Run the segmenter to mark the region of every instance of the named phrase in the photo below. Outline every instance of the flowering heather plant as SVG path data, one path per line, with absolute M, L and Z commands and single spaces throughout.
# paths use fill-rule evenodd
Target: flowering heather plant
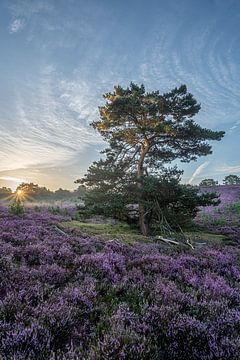
M 240 249 L 236 247 L 215 248 L 209 247 L 178 254 L 173 250 L 168 251 L 154 243 L 146 244 L 138 243 L 129 245 L 115 241 L 105 241 L 97 237 L 82 237 L 73 232 L 66 234 L 57 231 L 56 226 L 65 217 L 61 214 L 54 215 L 44 210 L 36 212 L 29 210 L 21 217 L 11 214 L 4 208 L 0 208 L 0 358 L 4 360 L 17 359 L 53 359 L 107 359 L 218 360 L 239 360 L 240 346 L 240 293 L 239 289 L 240 271 Z

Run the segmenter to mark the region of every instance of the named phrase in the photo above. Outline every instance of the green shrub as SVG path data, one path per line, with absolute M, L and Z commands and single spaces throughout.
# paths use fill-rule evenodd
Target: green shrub
M 15 199 L 13 203 L 10 206 L 10 211 L 11 213 L 19 216 L 23 214 L 24 212 L 24 207 L 20 199 L 18 198 L 16 199 Z
M 58 215 L 61 214 L 61 208 L 58 206 L 49 206 L 48 209 L 48 211 L 54 215 Z
M 240 216 L 240 201 L 238 202 L 232 203 L 228 205 L 226 209 L 231 212 L 236 213 L 234 214 L 239 214 Z

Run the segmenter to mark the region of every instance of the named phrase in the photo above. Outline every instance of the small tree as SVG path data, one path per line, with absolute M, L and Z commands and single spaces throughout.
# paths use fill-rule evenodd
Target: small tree
M 13 202 L 11 204 L 9 208 L 11 213 L 15 214 L 13 215 L 17 215 L 19 216 L 23 214 L 24 212 L 24 207 L 22 202 L 20 198 L 15 198 Z
M 146 176 L 158 174 L 163 165 L 177 159 L 186 162 L 196 159 L 200 156 L 205 156 L 211 153 L 211 147 L 207 140 L 219 140 L 224 136 L 224 131 L 214 131 L 203 128 L 194 122 L 193 117 L 200 111 L 200 106 L 194 98 L 192 94 L 188 93 L 185 84 L 162 95 L 157 91 L 147 93 L 143 85 L 139 86 L 131 82 L 130 87 L 125 89 L 119 86 L 114 87 L 114 92 L 105 94 L 106 105 L 99 107 L 100 119 L 92 123 L 93 128 L 97 129 L 110 146 L 104 152 L 106 156 L 106 161 L 95 162 L 89 170 L 91 175 L 94 169 L 102 172 L 106 170 L 105 177 L 109 171 L 113 177 L 118 173 L 120 178 L 113 180 L 121 187 L 126 178 L 133 181 L 134 186 L 138 188 L 141 194 Z M 142 233 L 146 235 L 148 231 L 147 210 L 144 200 L 139 197 L 139 224 Z M 102 181 L 95 177 L 96 182 Z M 107 181 L 112 182 L 111 176 Z M 116 171 L 111 173 L 113 167 Z
M 199 186 L 207 186 L 211 187 L 209 186 L 214 186 L 218 185 L 218 181 L 217 181 L 213 179 L 204 179 L 200 182 Z
M 10 205 L 9 208 L 11 213 L 12 213 L 19 216 L 23 214 L 24 212 L 23 199 L 24 201 L 23 192 L 23 191 L 19 189 L 17 191 L 16 189 L 15 195 L 13 201 Z
M 231 175 L 233 174 L 226 176 L 223 181 L 224 185 L 235 185 L 240 184 L 240 177 L 236 175 Z

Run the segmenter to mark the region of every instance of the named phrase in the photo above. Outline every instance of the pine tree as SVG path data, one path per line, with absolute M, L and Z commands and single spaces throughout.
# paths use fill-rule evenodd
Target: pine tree
M 121 187 L 124 181 L 133 181 L 138 188 L 140 194 L 147 176 L 157 176 L 164 165 L 178 159 L 184 162 L 195 160 L 200 156 L 205 156 L 211 154 L 211 146 L 208 141 L 213 140 L 219 141 L 224 135 L 224 131 L 213 131 L 202 127 L 193 121 L 193 117 L 200 111 L 200 106 L 191 93 L 187 92 L 187 87 L 183 85 L 161 95 L 159 91 L 146 92 L 144 85 L 139 86 L 133 83 L 125 89 L 120 86 L 114 87 L 114 91 L 104 94 L 106 105 L 99 107 L 100 119 L 91 124 L 110 146 L 102 152 L 106 154 L 106 160 L 101 160 L 90 167 L 88 174 L 83 181 L 90 183 L 94 173 L 96 182 L 102 181 L 100 174 L 106 176 L 107 184 L 111 183 L 115 186 Z M 139 225 L 142 233 L 146 235 L 148 231 L 146 204 L 139 197 Z

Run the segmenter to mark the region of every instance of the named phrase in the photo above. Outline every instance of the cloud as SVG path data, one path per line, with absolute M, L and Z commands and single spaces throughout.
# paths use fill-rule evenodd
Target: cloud
M 80 1 L 69 1 L 68 6 L 61 1 L 47 0 L 14 0 L 7 6 L 11 16 L 11 23 L 9 27 L 13 24 L 18 24 L 19 19 L 24 19 L 24 26 L 26 26 L 26 41 L 39 49 L 51 52 L 55 49 L 73 49 L 81 47 L 81 44 L 96 44 L 95 51 L 90 54 L 94 57 L 103 32 L 103 29 L 98 26 L 98 22 L 103 12 L 102 7 L 97 2 L 85 3 L 83 7 Z M 86 53 L 89 50 L 85 48 Z
M 240 126 L 240 120 L 236 121 L 229 129 L 228 132 L 230 135 L 233 131 L 234 130 Z M 240 118 L 240 113 L 239 116 Z
M 47 65 L 42 68 L 30 79 L 20 89 L 16 88 L 15 93 L 15 109 L 12 113 L 10 121 L 11 127 L 8 126 L 9 121 L 2 121 L 0 125 L 0 131 L 5 134 L 1 144 L 0 154 L 1 160 L 0 171 L 14 170 L 28 168 L 33 166 L 37 167 L 68 166 L 78 161 L 80 155 L 91 145 L 97 145 L 101 148 L 102 138 L 89 126 L 89 122 L 94 120 L 97 115 L 97 103 L 96 94 L 92 92 L 91 87 L 87 82 L 77 83 L 71 81 L 61 80 L 55 72 L 55 67 L 51 65 Z
M 188 182 L 190 184 L 192 184 L 195 179 L 199 177 L 199 176 L 203 171 L 209 164 L 210 163 L 209 161 L 205 161 L 204 163 L 197 167 L 197 168 L 193 173 Z
M 192 14 L 198 7 L 188 6 L 190 2 L 184 1 L 177 18 L 172 19 L 173 14 L 167 13 L 163 21 L 152 24 L 151 35 L 144 47 L 145 50 L 139 68 L 139 72 L 146 83 L 157 87 L 161 86 L 164 91 L 183 83 L 187 84 L 189 89 L 201 104 L 201 110 L 197 117 L 199 122 L 203 125 L 211 128 L 229 126 L 228 124 L 238 121 L 240 116 L 239 107 L 240 85 L 239 77 L 240 67 L 236 52 L 238 40 L 239 21 L 237 17 L 239 12 L 234 5 L 231 9 L 226 2 L 225 6 L 213 3 L 205 19 L 197 18 Z M 230 27 L 227 21 L 224 25 L 221 20 L 226 13 L 232 19 Z M 186 17 L 191 21 L 186 27 Z M 193 24 L 191 18 L 196 19 Z M 214 12 L 218 16 L 213 16 Z M 172 25 L 174 21 L 174 29 Z
M 2 176 L 1 175 L 0 180 L 4 180 L 16 183 L 19 183 L 26 182 L 26 179 L 23 179 L 10 176 Z
M 215 172 L 218 173 L 228 174 L 231 173 L 231 174 L 236 173 L 240 173 L 240 164 L 238 165 L 228 165 L 226 164 L 215 168 Z
M 18 18 L 14 20 L 9 26 L 9 31 L 11 34 L 16 33 L 21 31 L 25 25 L 25 23 L 24 19 Z
M 8 4 L 8 8 L 10 12 L 12 20 L 8 28 L 10 34 L 12 34 L 20 32 L 31 20 L 34 16 L 39 14 L 41 13 L 45 13 L 51 11 L 53 8 L 49 3 L 45 1 L 25 0 L 16 0 L 18 1 L 13 1 L 9 6 Z
M 53 10 L 53 5 L 52 7 L 51 1 L 27 0 L 17 0 L 12 2 L 11 2 L 8 7 L 13 18 L 23 17 L 27 19 L 29 19 L 33 14 L 37 14 L 43 12 L 48 12 L 52 10 Z

